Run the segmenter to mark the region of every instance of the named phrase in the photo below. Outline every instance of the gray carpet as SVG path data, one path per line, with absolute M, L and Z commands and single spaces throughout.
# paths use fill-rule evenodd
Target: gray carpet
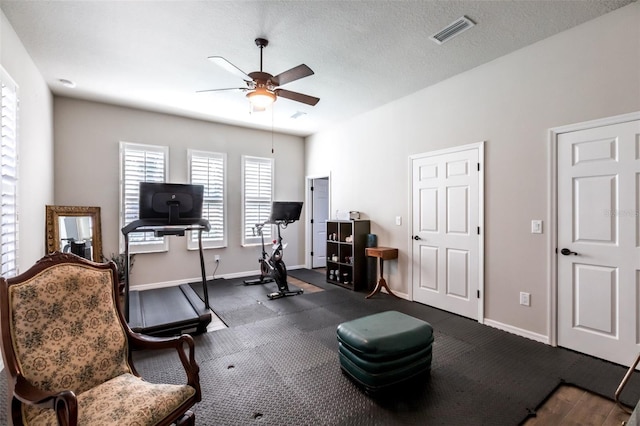
M 610 398 L 625 372 L 626 368 L 563 349 L 552 347 L 507 333 L 443 311 L 381 294 L 367 300 L 364 293 L 356 293 L 325 283 L 322 275 L 315 271 L 290 271 L 292 276 L 322 287 L 325 291 L 268 301 L 266 294 L 274 290 L 275 284 L 244 286 L 241 279 L 210 281 L 208 289 L 212 308 L 230 328 L 196 336 L 196 357 L 199 362 L 203 399 L 195 408 L 197 425 L 516 425 L 524 421 L 561 382 L 569 383 Z M 435 339 L 431 375 L 387 395 L 370 398 L 341 373 L 337 353 L 336 327 L 339 323 L 384 310 L 397 310 L 429 322 L 434 326 Z M 139 372 L 150 381 L 184 383 L 185 378 L 176 356 L 172 352 L 152 353 L 139 352 L 134 354 Z M 634 406 L 640 396 L 640 377 L 634 376 L 625 391 L 624 400 Z M 6 424 L 5 403 L 0 408 L 0 424 Z M 0 392 L 6 394 L 6 383 L 3 375 Z M 202 295 L 202 284 L 192 284 L 193 288 Z

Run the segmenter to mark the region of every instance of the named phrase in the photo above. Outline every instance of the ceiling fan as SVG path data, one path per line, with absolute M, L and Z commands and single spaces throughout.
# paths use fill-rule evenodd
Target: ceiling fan
M 302 64 L 274 76 L 262 71 L 263 61 L 263 50 L 268 44 L 268 40 L 263 38 L 256 38 L 255 43 L 260 49 L 260 70 L 247 74 L 224 58 L 219 56 L 214 56 L 207 58 L 212 62 L 241 78 L 245 81 L 246 87 L 201 90 L 197 93 L 218 91 L 237 90 L 248 92 L 247 96 L 255 110 L 263 110 L 274 102 L 278 96 L 313 106 L 319 102 L 319 98 L 296 92 L 280 88 L 281 86 L 294 81 L 315 74 L 307 65 Z

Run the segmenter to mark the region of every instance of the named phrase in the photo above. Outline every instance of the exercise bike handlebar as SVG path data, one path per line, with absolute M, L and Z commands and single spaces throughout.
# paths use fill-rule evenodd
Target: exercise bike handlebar
M 255 236 L 256 234 L 262 236 L 262 229 L 264 226 L 266 222 L 264 223 L 256 223 L 252 229 L 253 235 Z

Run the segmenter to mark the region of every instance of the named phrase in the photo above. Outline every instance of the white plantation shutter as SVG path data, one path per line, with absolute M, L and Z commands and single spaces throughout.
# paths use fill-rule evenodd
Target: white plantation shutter
M 269 158 L 243 156 L 243 245 L 260 243 L 260 237 L 254 234 L 254 224 L 265 222 L 269 217 L 271 209 L 273 190 L 273 160 Z M 272 232 L 271 225 L 263 228 L 264 237 L 266 241 L 271 239 Z
M 1 109 L 1 117 L 0 121 L 1 129 L 1 208 L 0 212 L 1 220 L 0 225 L 1 245 L 0 274 L 5 277 L 11 277 L 18 274 L 18 225 L 17 202 L 18 168 L 18 130 L 18 109 L 19 103 L 18 99 L 17 86 L 4 70 L 0 66 L 1 99 L 0 103 Z
M 161 183 L 166 181 L 168 166 L 168 147 L 121 142 L 120 148 L 121 162 L 121 228 L 139 218 L 139 182 L 156 182 Z M 151 252 L 168 250 L 168 243 L 166 238 L 155 238 L 152 233 L 131 233 L 129 237 L 131 253 Z M 121 246 L 124 251 L 124 239 L 121 234 Z
M 203 218 L 208 220 L 212 230 L 202 234 L 203 248 L 217 248 L 226 246 L 226 191 L 225 187 L 226 177 L 226 154 L 200 151 L 188 150 L 190 177 L 190 184 L 204 185 Z M 192 232 L 188 244 L 188 249 L 198 249 L 197 232 Z

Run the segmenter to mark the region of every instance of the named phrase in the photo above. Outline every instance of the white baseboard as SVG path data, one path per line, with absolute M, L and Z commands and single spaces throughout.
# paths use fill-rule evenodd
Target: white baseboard
M 550 343 L 548 336 L 536 333 L 523 329 L 485 318 L 483 323 L 487 325 L 507 332 L 523 337 L 549 345 Z
M 202 277 L 196 277 L 194 278 L 189 278 L 178 280 L 169 281 L 153 283 L 141 284 L 131 286 L 131 291 L 143 291 L 161 288 L 178 286 L 183 284 L 198 283 L 202 281 Z M 260 270 L 255 270 L 253 271 L 248 271 L 225 274 L 215 276 L 215 278 L 219 278 L 230 279 L 255 276 L 260 276 Z M 287 267 L 288 270 L 304 269 L 304 265 L 296 265 L 291 267 Z M 207 276 L 207 280 L 213 279 L 213 276 Z
M 410 301 L 409 296 L 407 293 L 400 292 L 392 289 L 393 294 L 400 298 Z M 380 293 L 389 294 L 387 290 L 384 288 L 383 287 L 380 291 Z

